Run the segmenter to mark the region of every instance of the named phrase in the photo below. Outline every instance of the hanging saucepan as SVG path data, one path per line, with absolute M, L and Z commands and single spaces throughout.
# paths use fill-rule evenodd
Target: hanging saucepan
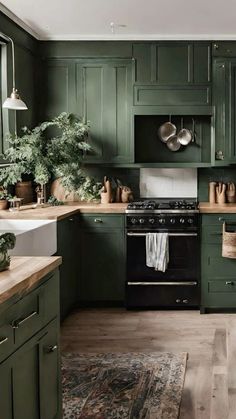
M 167 140 L 166 144 L 170 151 L 176 152 L 177 151 L 180 149 L 181 145 L 178 139 L 178 136 L 177 135 L 173 135 Z
M 170 117 L 168 122 L 166 122 L 159 127 L 158 133 L 161 141 L 165 143 L 166 143 L 169 138 L 174 135 L 176 135 L 176 130 L 177 132 L 176 126 L 172 123 L 171 122 L 171 117 Z
M 184 146 L 187 146 L 192 140 L 192 132 L 189 130 L 185 128 L 183 128 L 183 118 L 181 118 L 181 129 L 177 135 L 179 143 Z

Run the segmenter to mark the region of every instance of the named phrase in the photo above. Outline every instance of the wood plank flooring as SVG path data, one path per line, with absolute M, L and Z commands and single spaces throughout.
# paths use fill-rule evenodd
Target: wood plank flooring
M 185 351 L 189 354 L 182 401 L 181 406 L 180 419 L 236 419 L 236 314 L 212 314 L 200 315 L 198 311 L 127 311 L 123 309 L 89 309 L 75 311 L 63 322 L 61 344 L 63 353 L 68 352 L 129 352 L 133 351 L 142 352 L 166 351 L 179 352 Z

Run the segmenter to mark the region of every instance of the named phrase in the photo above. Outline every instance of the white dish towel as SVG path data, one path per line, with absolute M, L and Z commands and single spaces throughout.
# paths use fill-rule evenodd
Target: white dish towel
M 168 233 L 146 233 L 146 264 L 148 267 L 152 267 L 156 270 L 160 271 L 165 272 L 167 268 L 169 260 L 169 242 Z

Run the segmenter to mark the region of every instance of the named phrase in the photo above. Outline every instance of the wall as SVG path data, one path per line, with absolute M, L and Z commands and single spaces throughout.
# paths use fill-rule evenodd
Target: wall
M 18 131 L 24 125 L 31 127 L 37 123 L 38 101 L 36 96 L 37 92 L 36 90 L 38 77 L 39 59 L 37 55 L 38 48 L 37 47 L 37 41 L 29 34 L 12 21 L 0 11 L 0 31 L 11 37 L 15 44 L 16 76 L 16 86 L 18 89 L 22 98 L 28 106 L 28 110 L 24 111 L 17 111 L 17 123 Z M 7 64 L 8 72 L 7 76 L 8 96 L 11 92 L 12 88 L 12 57 L 10 43 L 7 46 Z M 13 132 L 14 128 L 14 111 L 3 111 L 8 113 L 10 131 Z

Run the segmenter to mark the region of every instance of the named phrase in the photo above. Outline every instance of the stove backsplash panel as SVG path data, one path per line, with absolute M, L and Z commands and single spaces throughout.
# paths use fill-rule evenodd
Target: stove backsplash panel
M 197 198 L 198 188 L 197 169 L 187 168 L 175 168 L 171 169 L 167 168 L 141 168 L 140 171 L 140 197 L 145 198 L 157 197 L 166 198 Z

